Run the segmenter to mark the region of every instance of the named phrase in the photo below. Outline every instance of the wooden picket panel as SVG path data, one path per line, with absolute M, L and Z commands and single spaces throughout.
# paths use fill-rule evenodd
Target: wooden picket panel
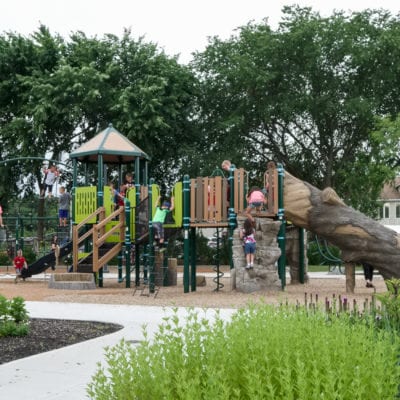
M 203 188 L 202 179 L 203 178 L 199 177 L 196 180 L 196 187 L 195 185 L 196 194 L 195 199 L 196 203 L 195 208 L 195 212 L 196 212 L 194 220 L 202 220 L 203 218 Z
M 196 218 L 195 210 L 196 198 L 196 179 L 191 179 L 190 182 L 190 200 L 191 198 L 190 205 L 190 218 L 191 220 L 195 220 Z
M 209 181 L 207 177 L 204 177 L 202 181 L 202 204 L 203 214 L 201 219 L 206 221 L 210 220 L 209 208 L 208 206 L 209 186 Z
M 248 188 L 246 187 L 247 181 L 246 172 L 243 168 L 239 168 L 234 170 L 234 207 L 235 213 L 241 213 L 245 208 L 245 201 L 246 193 Z
M 194 179 L 191 179 L 190 198 L 190 212 L 191 226 L 203 226 L 219 224 L 227 225 L 228 211 L 227 213 L 228 204 L 226 195 L 228 186 L 226 179 L 220 176 L 214 177 L 198 177 Z
M 266 183 L 268 182 L 267 209 L 268 213 L 276 215 L 278 211 L 278 173 L 276 168 L 273 168 L 266 171 L 264 175 L 264 183 L 265 187 L 267 187 Z
M 223 198 L 227 196 L 223 196 L 224 193 L 222 189 L 222 181 L 223 181 L 221 176 L 217 176 L 214 178 L 215 184 L 215 190 L 212 192 L 214 197 L 210 198 L 210 204 L 212 204 L 215 210 L 215 221 L 217 222 L 221 222 L 222 220 L 222 212 Z

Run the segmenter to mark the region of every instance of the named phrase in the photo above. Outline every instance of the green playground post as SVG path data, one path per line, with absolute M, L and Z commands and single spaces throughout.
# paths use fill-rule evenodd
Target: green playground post
M 235 206 L 234 201 L 234 171 L 236 167 L 232 164 L 230 168 L 228 181 L 230 189 L 229 212 L 229 229 L 228 227 L 229 235 L 228 240 L 229 240 L 228 244 L 229 250 L 229 257 L 230 269 L 234 268 L 232 252 L 233 246 L 233 233 L 235 229 L 237 224 L 236 217 L 234 206 Z
M 189 293 L 189 284 L 190 278 L 189 274 L 190 250 L 189 236 L 190 218 L 190 180 L 188 175 L 184 175 L 183 182 L 183 203 L 184 207 L 183 214 L 184 241 L 184 266 L 183 275 L 184 293 Z
M 97 207 L 102 207 L 104 204 L 104 194 L 103 189 L 104 191 L 103 173 L 104 167 L 103 162 L 103 158 L 101 154 L 99 154 L 98 159 L 98 173 L 97 194 Z M 103 287 L 103 267 L 99 269 L 98 274 L 98 283 L 99 287 Z
M 281 250 L 281 255 L 278 261 L 278 272 L 281 283 L 282 289 L 284 289 L 286 285 L 286 265 L 285 244 L 286 224 L 284 216 L 284 202 L 283 197 L 284 175 L 284 170 L 281 164 L 278 164 L 277 168 L 278 174 L 278 213 L 277 215 L 278 219 L 281 223 L 280 229 L 278 235 L 278 243 Z
M 126 227 L 125 238 L 125 251 L 126 283 L 126 288 L 130 288 L 131 280 L 131 240 L 130 221 L 131 207 L 130 202 L 126 197 L 124 201 L 125 213 L 125 223 Z
M 135 283 L 136 287 L 140 286 L 140 247 L 137 243 L 139 237 L 139 233 L 137 228 L 139 221 L 139 213 L 136 211 L 135 214 L 135 272 Z M 139 205 L 140 203 L 140 162 L 139 158 L 135 158 L 135 178 L 134 182 L 135 188 L 135 204 L 136 210 Z M 147 183 L 147 180 L 143 181 Z
M 136 243 L 136 239 L 135 238 L 135 245 L 134 243 L 135 249 L 135 285 L 136 287 L 140 286 L 140 256 L 139 252 L 140 250 L 140 246 Z M 146 252 L 146 245 L 144 245 L 144 252 Z M 138 236 L 136 232 L 136 238 L 139 237 Z
M 155 290 L 155 278 L 154 273 L 155 265 L 155 260 L 153 240 L 154 240 L 153 224 L 152 220 L 153 216 L 152 217 L 153 212 L 152 207 L 152 199 L 153 195 L 152 190 L 152 185 L 154 184 L 154 180 L 155 179 L 151 178 L 149 183 L 148 198 L 148 208 L 149 230 L 149 235 L 148 233 L 149 241 L 149 292 L 154 294 Z
M 303 284 L 304 284 L 305 280 L 305 259 L 304 238 L 304 228 L 299 227 L 299 278 L 299 282 Z
M 195 229 L 194 227 L 190 229 L 190 239 L 191 269 L 191 291 L 196 291 L 197 284 L 196 279 L 196 260 L 197 256 L 196 251 L 196 227 Z
M 103 158 L 101 154 L 98 157 L 98 173 L 97 194 L 97 207 L 101 207 L 104 205 L 104 201 L 103 196 L 104 198 L 104 192 L 103 192 L 105 184 L 103 174 L 104 167 L 103 162 Z
M 73 174 L 72 193 L 71 195 L 72 199 L 72 224 L 74 225 L 76 224 L 76 220 L 75 213 L 76 212 L 75 205 L 76 194 L 77 182 L 77 160 L 74 158 L 72 162 L 73 162 Z

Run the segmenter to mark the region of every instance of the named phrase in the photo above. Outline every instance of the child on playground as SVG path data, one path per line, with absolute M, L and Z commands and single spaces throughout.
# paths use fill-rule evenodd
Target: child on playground
M 66 190 L 64 186 L 59 187 L 59 226 L 62 227 L 66 227 L 69 214 L 69 210 L 70 206 L 71 196 Z
M 53 186 L 56 181 L 59 174 L 55 165 L 50 165 L 49 169 L 45 168 L 44 170 L 45 176 L 43 184 L 43 188 L 41 194 L 42 197 L 46 196 L 45 195 L 46 189 L 48 192 L 48 197 L 51 198 L 52 194 Z
M 133 174 L 131 173 L 126 173 L 124 181 L 124 188 L 126 192 L 129 188 L 130 188 L 134 187 Z
M 229 177 L 232 164 L 230 160 L 223 160 L 223 161 L 221 165 L 222 170 L 226 172 L 228 177 Z M 227 204 L 227 205 L 229 209 L 230 201 L 230 186 L 228 181 L 228 183 L 226 193 L 227 198 L 226 196 Z
M 117 210 L 120 206 L 121 204 L 123 207 L 124 203 L 124 192 L 121 193 L 120 191 L 116 190 L 113 182 L 111 180 L 109 183 L 109 186 L 111 190 L 111 195 L 112 201 L 114 205 L 114 210 Z M 122 184 L 121 188 L 123 186 Z
M 243 241 L 244 245 L 244 250 L 246 258 L 246 269 L 252 269 L 254 265 L 254 260 L 256 248 L 255 230 L 254 228 L 253 219 L 247 218 L 244 222 L 243 227 L 238 234 Z
M 164 240 L 164 223 L 168 213 L 172 212 L 174 208 L 174 196 L 171 197 L 171 202 L 165 201 L 162 203 L 161 208 L 159 205 L 161 196 L 159 196 L 156 203 L 155 215 L 154 215 L 152 223 L 155 234 L 155 239 L 158 240 L 159 244 L 162 249 L 161 251 L 166 250 L 163 248 Z
M 16 272 L 15 283 L 18 283 L 18 280 L 21 279 L 22 270 L 22 269 L 26 269 L 28 268 L 26 259 L 24 257 L 21 249 L 19 249 L 16 256 L 13 260 L 13 264 Z M 24 280 L 25 282 L 25 278 L 22 278 Z
M 55 254 L 56 261 L 56 265 L 58 265 L 58 260 L 60 252 L 60 247 L 58 243 L 58 236 L 54 234 L 51 243 L 51 249 Z M 55 266 L 54 264 L 50 266 L 52 270 L 55 270 Z
M 232 165 L 230 160 L 224 160 L 221 165 L 222 170 L 228 173 L 228 176 L 230 171 L 231 165 Z
M 122 184 L 124 185 L 120 185 L 120 189 L 117 196 L 116 197 L 116 204 L 117 208 L 121 206 L 124 206 L 125 204 L 124 200 L 126 192 L 126 185 Z
M 251 214 L 251 212 L 254 208 L 256 211 L 261 211 L 262 206 L 266 203 L 266 199 L 262 189 L 256 186 L 253 186 L 248 193 L 247 197 L 246 198 L 248 206 L 247 207 L 244 212 L 247 217 L 251 220 L 253 221 L 254 220 Z

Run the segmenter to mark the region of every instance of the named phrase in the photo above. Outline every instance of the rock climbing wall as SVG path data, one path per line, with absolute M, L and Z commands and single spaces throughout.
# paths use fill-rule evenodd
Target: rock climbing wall
M 234 273 L 234 285 L 238 291 L 249 293 L 261 290 L 272 289 L 281 290 L 281 285 L 278 274 L 277 262 L 281 254 L 277 241 L 277 237 L 281 222 L 266 218 L 255 218 L 256 228 L 256 235 L 257 246 L 256 250 L 254 268 L 247 270 L 245 269 L 246 263 L 242 241 L 239 236 L 239 231 L 242 227 L 245 218 L 238 217 L 238 228 L 234 232 L 232 248 L 233 253 Z

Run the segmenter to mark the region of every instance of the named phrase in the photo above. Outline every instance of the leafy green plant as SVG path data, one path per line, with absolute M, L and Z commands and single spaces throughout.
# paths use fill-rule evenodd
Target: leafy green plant
M 273 306 L 260 304 L 250 306 L 237 312 L 228 323 L 217 315 L 213 323 L 191 310 L 185 321 L 180 321 L 176 314 L 166 318 L 152 340 L 144 330 L 144 339 L 137 348 L 124 341 L 106 351 L 106 369 L 100 365 L 87 389 L 89 397 L 97 400 L 114 399 L 265 399 L 330 400 L 385 399 L 394 398 L 397 392 L 400 375 L 400 366 L 398 362 L 400 338 L 386 331 L 375 329 L 374 324 L 366 324 L 362 318 L 352 318 L 348 313 L 328 314 L 317 309 L 311 311 L 305 307 Z
M 376 294 L 376 298 L 380 301 L 381 305 L 381 309 L 377 311 L 377 316 L 376 318 L 377 324 L 389 330 L 393 330 L 400 334 L 400 279 L 391 278 L 393 279 L 386 280 L 388 291 L 384 293 Z
M 29 315 L 26 309 L 24 299 L 21 297 L 16 297 L 10 300 L 6 299 L 4 296 L 0 295 L 0 336 L 19 336 L 26 335 L 29 330 Z
M 6 265 L 10 265 L 12 264 L 11 260 L 6 251 L 1 251 L 0 254 L 0 264 L 1 266 Z
M 15 297 L 9 301 L 10 306 L 9 307 L 9 313 L 10 315 L 17 324 L 22 323 L 26 323 L 29 319 L 29 315 L 26 309 L 25 304 L 25 300 L 21 297 L 17 296 L 19 297 Z

